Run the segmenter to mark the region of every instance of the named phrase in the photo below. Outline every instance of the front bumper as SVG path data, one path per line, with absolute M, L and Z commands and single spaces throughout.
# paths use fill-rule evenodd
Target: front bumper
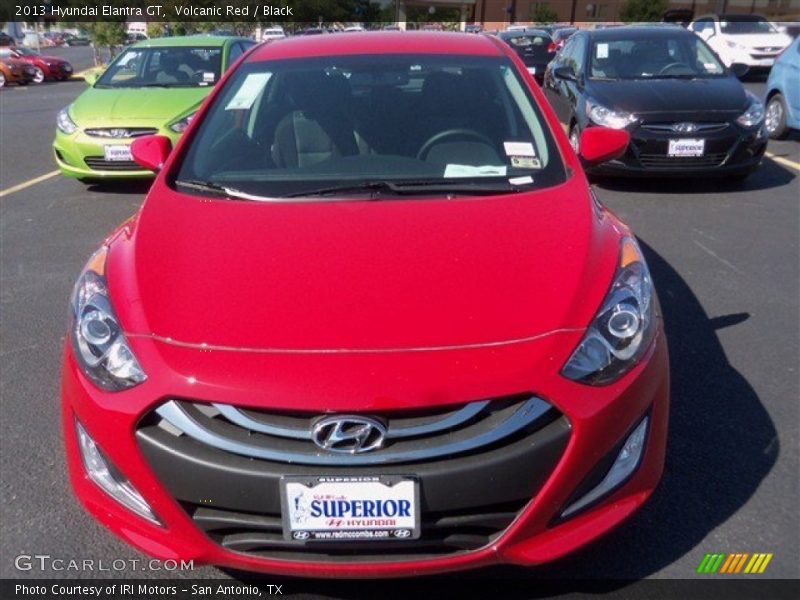
M 104 145 L 130 145 L 135 138 L 101 138 L 88 135 L 82 128 L 72 134 L 66 134 L 57 129 L 55 139 L 53 143 L 53 157 L 62 174 L 69 177 L 78 178 L 119 179 L 132 178 L 136 179 L 154 177 L 154 173 L 143 169 L 132 161 L 109 162 L 104 160 Z M 143 126 L 155 129 L 154 134 L 163 135 L 169 137 L 174 145 L 181 136 L 164 127 L 158 128 L 147 125 Z
M 720 131 L 680 133 L 648 130 L 641 126 L 631 131 L 631 141 L 625 154 L 619 159 L 608 162 L 589 170 L 592 174 L 622 176 L 653 176 L 658 177 L 685 176 L 720 176 L 750 172 L 758 167 L 767 148 L 768 135 L 763 125 L 755 130 L 747 131 L 731 123 L 726 123 Z M 705 153 L 698 157 L 672 157 L 668 155 L 669 141 L 682 138 L 705 139 Z
M 645 358 L 634 370 L 612 385 L 594 388 L 568 381 L 551 370 L 549 363 L 557 362 L 579 341 L 582 332 L 555 334 L 544 339 L 496 349 L 435 352 L 425 356 L 401 354 L 350 357 L 214 356 L 197 349 L 187 363 L 186 351 L 144 338 L 131 338 L 131 343 L 148 373 L 148 381 L 125 392 L 107 395 L 85 380 L 67 346 L 62 387 L 64 431 L 70 476 L 75 492 L 91 514 L 119 536 L 144 552 L 160 559 L 181 559 L 233 568 L 300 576 L 329 577 L 385 577 L 430 574 L 504 563 L 532 565 L 555 560 L 609 531 L 640 507 L 658 484 L 663 467 L 668 417 L 669 380 L 667 350 L 662 330 Z M 402 396 L 418 402 L 422 394 L 444 404 L 448 399 L 441 386 L 446 383 L 454 395 L 468 398 L 498 396 L 529 388 L 553 404 L 565 418 L 553 427 L 551 439 L 536 441 L 553 450 L 553 463 L 540 474 L 535 463 L 513 465 L 517 481 L 529 486 L 533 497 L 523 502 L 512 523 L 480 548 L 434 556 L 368 555 L 327 556 L 325 552 L 276 554 L 227 549 L 194 522 L 186 494 L 211 492 L 206 504 L 215 509 L 235 509 L 252 515 L 253 507 L 245 489 L 256 481 L 238 463 L 215 474 L 214 485 L 203 490 L 205 476 L 218 467 L 201 452 L 182 457 L 166 452 L 175 465 L 156 465 L 152 460 L 161 450 L 157 438 L 141 439 L 152 410 L 170 398 L 200 398 L 243 406 L 269 406 L 265 398 L 310 398 L 309 410 L 341 410 L 354 397 L 374 399 L 363 404 L 376 414 L 387 395 L 374 393 L 388 382 Z M 570 519 L 557 521 L 574 492 L 646 413 L 651 419 L 645 456 L 631 478 L 599 503 Z M 165 527 L 158 526 L 126 510 L 85 476 L 74 432 L 77 418 L 124 476 L 138 489 Z M 491 497 L 509 474 L 498 468 L 494 485 L 490 479 L 472 480 L 467 472 L 460 480 L 461 490 L 453 497 Z M 265 377 L 263 391 L 254 398 L 255 381 L 248 388 L 238 385 L 241 374 L 282 372 L 281 382 Z M 230 365 L 225 377 L 229 384 L 225 390 L 203 375 L 206 360 Z M 186 471 L 180 477 L 171 469 L 177 464 Z M 435 386 L 424 375 L 439 373 Z M 364 377 L 341 377 L 342 373 L 364 373 Z M 402 470 L 414 476 L 413 462 Z M 435 502 L 447 502 L 447 494 L 439 494 Z M 191 379 L 180 364 L 191 365 Z M 261 468 L 249 458 L 251 472 Z M 369 474 L 383 474 L 380 468 L 372 467 Z M 511 458 L 502 455 L 495 457 L 504 464 Z M 261 480 L 264 486 L 275 485 L 269 478 Z M 275 491 L 264 487 L 265 499 Z M 423 486 L 428 475 L 419 470 Z M 564 437 L 564 422 L 568 422 L 568 436 Z

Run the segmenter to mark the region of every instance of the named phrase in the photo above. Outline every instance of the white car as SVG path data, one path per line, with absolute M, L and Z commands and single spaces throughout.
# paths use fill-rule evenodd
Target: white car
M 281 27 L 270 27 L 272 28 L 267 28 L 262 31 L 261 38 L 262 42 L 268 41 L 272 41 L 282 39 L 286 37 L 285 30 Z
M 689 25 L 689 29 L 705 40 L 728 67 L 735 63 L 742 63 L 751 68 L 771 67 L 777 57 L 792 41 L 791 37 L 781 32 L 771 23 L 763 17 L 756 15 L 707 15 L 698 18 Z

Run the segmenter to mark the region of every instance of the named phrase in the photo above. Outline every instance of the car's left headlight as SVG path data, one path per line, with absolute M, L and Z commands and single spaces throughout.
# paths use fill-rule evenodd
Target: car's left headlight
M 112 306 L 105 276 L 105 265 L 108 248 L 104 247 L 94 254 L 81 275 L 74 289 L 71 304 L 72 313 L 71 338 L 75 356 L 86 376 L 99 387 L 108 391 L 120 391 L 134 386 L 144 381 L 146 376 L 128 343 Z
M 624 237 L 621 243 L 619 264 L 610 289 L 601 307 L 578 346 L 562 369 L 562 375 L 578 382 L 595 385 L 604 385 L 616 380 L 635 366 L 648 349 L 656 331 L 655 299 L 651 277 L 640 248 L 632 237 Z
M 765 115 L 765 110 L 764 105 L 758 97 L 748 91 L 747 96 L 749 101 L 749 105 L 746 111 L 737 118 L 737 123 L 746 128 L 754 128 L 758 126 L 763 122 Z
M 68 135 L 73 133 L 78 130 L 78 126 L 71 118 L 69 114 L 69 107 L 66 107 L 59 112 L 57 118 L 57 126 L 59 130 Z
M 587 101 L 587 113 L 591 121 L 597 125 L 617 129 L 623 129 L 629 125 L 637 121 L 637 117 L 631 113 L 623 111 L 611 109 L 591 101 Z
M 173 123 L 169 127 L 171 131 L 178 133 L 183 133 L 188 127 L 194 117 L 195 113 L 193 113 Z

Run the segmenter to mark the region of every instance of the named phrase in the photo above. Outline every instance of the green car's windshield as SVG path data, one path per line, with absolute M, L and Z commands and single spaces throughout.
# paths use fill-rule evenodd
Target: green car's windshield
M 725 68 L 706 44 L 698 37 L 679 30 L 672 36 L 656 36 L 647 39 L 638 34 L 629 35 L 620 30 L 618 37 L 595 41 L 592 46 L 590 58 L 590 77 L 594 79 L 618 79 L 705 78 L 725 76 Z
M 221 70 L 221 61 L 222 49 L 218 47 L 141 47 L 127 49 L 119 55 L 98 80 L 95 87 L 104 88 L 145 87 L 199 87 L 213 85 L 219 78 Z
M 566 173 L 548 125 L 528 88 L 509 59 L 496 57 L 427 55 L 356 55 L 255 62 L 242 65 L 217 97 L 193 138 L 175 180 L 191 190 L 224 191 L 239 198 L 368 193 L 399 194 L 486 192 L 517 186 L 524 189 L 547 187 L 564 181 Z

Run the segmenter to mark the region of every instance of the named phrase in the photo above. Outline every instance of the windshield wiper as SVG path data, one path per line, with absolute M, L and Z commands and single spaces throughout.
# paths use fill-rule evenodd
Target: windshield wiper
M 400 183 L 388 181 L 372 181 L 307 190 L 286 195 L 285 197 L 303 197 L 322 196 L 340 193 L 371 192 L 373 199 L 382 193 L 388 193 L 398 195 L 415 195 L 431 193 L 454 194 L 487 195 L 495 194 L 499 192 L 514 193 L 523 191 L 528 184 L 522 186 L 510 184 L 506 181 L 498 182 L 450 182 L 438 179 L 434 180 L 409 181 Z
M 221 196 L 227 197 L 231 197 L 231 194 L 228 188 L 212 182 L 199 181 L 195 180 L 176 180 L 175 185 L 193 190 L 210 193 Z

